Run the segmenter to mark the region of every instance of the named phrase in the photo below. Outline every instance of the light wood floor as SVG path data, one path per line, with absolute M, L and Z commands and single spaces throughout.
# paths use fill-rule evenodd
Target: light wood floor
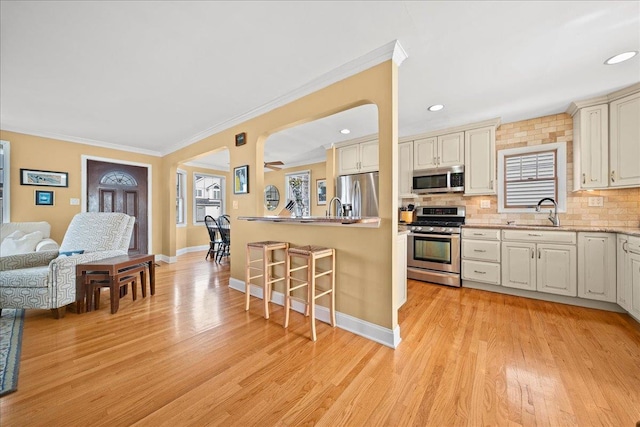
M 64 319 L 54 320 L 49 311 L 27 310 L 23 339 L 18 391 L 0 399 L 0 426 L 90 426 L 315 425 L 325 426 L 576 425 L 634 426 L 640 418 L 640 326 L 626 315 L 500 295 L 471 289 L 458 289 L 409 281 L 409 301 L 400 311 L 402 343 L 394 350 L 319 322 L 317 343 L 308 340 L 308 320 L 293 312 L 289 329 L 282 329 L 283 308 L 275 305 L 271 319 L 266 321 L 255 298 L 248 313 L 243 310 L 243 294 L 228 288 L 229 269 L 204 260 L 204 252 L 182 256 L 175 265 L 162 264 L 157 270 L 157 295 L 133 302 L 125 296 L 116 315 L 110 315 L 106 295 L 99 311 L 82 314 L 68 313 Z

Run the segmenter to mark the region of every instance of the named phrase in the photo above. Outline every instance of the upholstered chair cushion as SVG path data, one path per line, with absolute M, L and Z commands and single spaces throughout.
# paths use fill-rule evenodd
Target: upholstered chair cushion
M 4 256 L 27 253 L 34 252 L 37 244 L 43 239 L 43 233 L 37 230 L 27 234 L 19 230 L 17 230 L 4 238 L 0 244 L 0 256 Z
M 131 233 L 127 233 L 127 229 L 130 225 L 127 219 L 130 218 L 135 219 L 123 213 L 102 213 L 93 212 L 79 214 L 75 216 L 68 229 L 60 246 L 60 252 L 66 252 L 82 250 L 86 253 L 101 251 L 116 250 L 128 250 Z

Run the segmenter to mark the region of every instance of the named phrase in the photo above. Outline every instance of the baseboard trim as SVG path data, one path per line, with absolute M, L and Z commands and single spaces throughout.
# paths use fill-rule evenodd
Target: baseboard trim
M 466 280 L 462 280 L 462 287 L 470 288 L 505 294 L 552 302 L 578 306 L 587 308 L 591 308 L 621 313 L 627 312 L 618 305 L 614 303 L 560 295 L 525 290 L 487 284 Z
M 336 326 L 360 336 L 381 344 L 395 349 L 401 341 L 399 324 L 392 330 L 337 311 L 336 312 Z M 316 306 L 316 319 L 330 325 L 329 308 L 321 306 Z M 229 278 L 229 287 L 243 293 L 245 292 L 245 281 L 233 278 Z M 272 303 L 284 306 L 284 294 L 276 291 L 272 293 Z M 263 292 L 261 288 L 253 286 L 249 289 L 252 296 L 263 299 Z M 300 313 L 304 313 L 305 305 L 298 301 L 292 301 L 292 309 Z
M 208 245 L 198 245 L 200 246 L 195 246 L 183 248 L 176 251 L 176 256 L 185 255 L 183 254 L 194 252 L 204 251 L 208 250 L 210 246 Z

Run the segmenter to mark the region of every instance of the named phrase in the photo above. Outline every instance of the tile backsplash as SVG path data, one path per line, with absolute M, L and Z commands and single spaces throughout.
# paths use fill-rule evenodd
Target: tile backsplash
M 559 214 L 561 225 L 576 226 L 597 226 L 640 227 L 640 188 L 631 188 L 573 192 L 569 191 L 567 196 L 567 212 Z M 503 124 L 496 130 L 496 150 L 565 141 L 567 145 L 567 189 L 573 189 L 573 120 L 569 114 L 563 113 L 533 119 Z M 536 214 L 527 213 L 507 214 L 497 213 L 497 196 L 464 196 L 456 194 L 422 196 L 416 200 L 420 206 L 431 205 L 466 205 L 466 223 L 471 224 L 504 224 L 508 221 L 530 225 L 547 224 L 548 209 Z M 601 207 L 588 206 L 589 197 L 603 197 L 603 203 Z M 481 201 L 490 201 L 490 208 L 480 208 Z

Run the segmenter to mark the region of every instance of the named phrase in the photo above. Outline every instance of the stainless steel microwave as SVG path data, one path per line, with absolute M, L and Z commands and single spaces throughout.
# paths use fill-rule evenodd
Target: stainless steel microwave
M 447 193 L 464 192 L 464 166 L 460 165 L 447 168 L 442 168 L 419 170 L 413 171 L 412 192 L 418 194 L 441 193 Z

